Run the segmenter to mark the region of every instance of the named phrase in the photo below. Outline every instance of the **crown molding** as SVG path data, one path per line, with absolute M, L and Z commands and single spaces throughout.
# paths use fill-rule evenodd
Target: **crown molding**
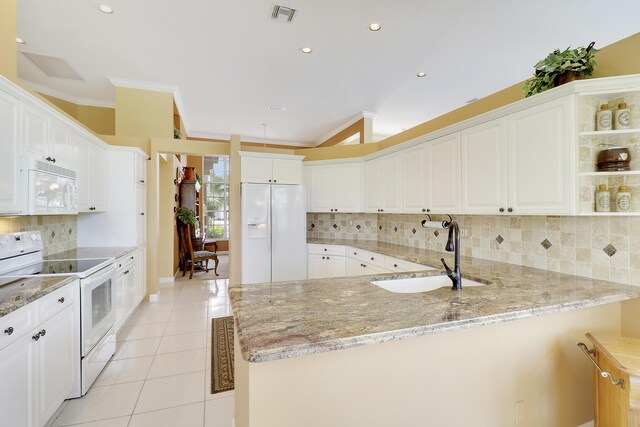
M 247 136 L 241 136 L 241 142 L 250 143 L 257 143 L 269 145 L 284 145 L 301 148 L 313 148 L 316 144 L 296 141 L 289 141 Z M 203 132 L 188 133 L 189 137 L 197 138 L 214 139 L 229 141 L 232 134 L 222 134 Z
M 364 118 L 373 118 L 377 115 L 375 112 L 367 111 L 362 111 L 357 115 L 351 118 L 348 122 L 344 123 L 330 132 L 326 134 L 315 142 L 314 147 L 321 144 L 341 131 L 359 121 Z
M 115 108 L 115 102 L 95 99 L 76 97 L 55 89 L 50 88 L 28 80 L 22 79 L 18 79 L 24 84 L 37 92 L 69 102 L 79 105 L 88 106 L 107 108 Z

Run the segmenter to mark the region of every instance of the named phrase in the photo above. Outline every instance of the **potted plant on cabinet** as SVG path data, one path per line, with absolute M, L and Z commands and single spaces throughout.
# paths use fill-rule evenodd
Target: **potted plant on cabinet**
M 538 62 L 535 66 L 535 76 L 525 82 L 525 98 L 576 79 L 581 79 L 592 75 L 596 67 L 595 54 L 598 50 L 593 48 L 595 42 L 592 42 L 587 48 L 581 47 L 574 49 L 567 48 L 564 51 L 556 50 L 551 53 L 544 59 Z

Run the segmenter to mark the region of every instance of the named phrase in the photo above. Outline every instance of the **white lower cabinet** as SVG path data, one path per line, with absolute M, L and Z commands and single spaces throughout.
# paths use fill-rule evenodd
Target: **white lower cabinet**
M 117 268 L 115 278 L 116 298 L 116 321 L 115 328 L 116 332 L 121 329 L 135 310 L 146 294 L 146 274 L 144 260 L 144 251 L 142 248 L 115 259 Z
M 21 330 L 9 325 L 28 319 L 34 319 L 41 315 L 34 327 L 25 333 L 0 351 L 0 403 L 1 425 L 11 426 L 40 427 L 44 426 L 72 391 L 79 380 L 80 339 L 78 335 L 79 317 L 77 309 L 78 282 L 67 285 L 69 292 L 63 292 L 66 298 L 59 298 L 61 293 L 57 291 L 13 312 L 1 319 L 6 335 L 9 327 L 13 332 Z
M 347 276 L 353 276 L 373 274 L 389 273 L 390 271 L 375 265 L 376 264 L 367 263 L 357 259 L 348 257 L 347 260 Z
M 338 277 L 342 277 L 346 275 L 345 256 L 309 254 L 308 257 L 308 278 L 311 279 Z

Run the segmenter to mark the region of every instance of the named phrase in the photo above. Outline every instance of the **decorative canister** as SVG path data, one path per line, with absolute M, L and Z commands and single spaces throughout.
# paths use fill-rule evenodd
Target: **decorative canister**
M 614 129 L 617 130 L 629 129 L 631 124 L 631 120 L 630 111 L 627 107 L 626 103 L 623 102 L 618 105 L 618 109 L 614 112 Z
M 602 104 L 599 110 L 596 115 L 596 131 L 606 131 L 612 129 L 612 112 L 609 108 L 609 104 Z
M 595 198 L 596 202 L 595 208 L 596 212 L 610 212 L 610 194 L 605 184 L 600 184 L 596 192 Z
M 620 186 L 616 195 L 616 210 L 620 212 L 628 212 L 631 208 L 631 194 L 627 186 Z

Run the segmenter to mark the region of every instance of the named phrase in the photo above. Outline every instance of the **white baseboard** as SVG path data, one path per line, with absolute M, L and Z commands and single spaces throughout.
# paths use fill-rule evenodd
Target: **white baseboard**
M 594 421 L 592 421 L 594 420 L 590 421 L 586 423 L 579 426 L 577 427 L 594 427 Z
M 154 302 L 158 302 L 158 294 L 156 293 L 154 294 L 150 294 L 149 297 L 149 302 L 154 303 Z
M 159 287 L 162 288 L 167 287 L 171 287 L 174 285 L 175 279 L 174 277 L 161 277 L 163 278 L 159 278 Z

